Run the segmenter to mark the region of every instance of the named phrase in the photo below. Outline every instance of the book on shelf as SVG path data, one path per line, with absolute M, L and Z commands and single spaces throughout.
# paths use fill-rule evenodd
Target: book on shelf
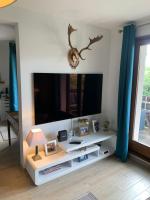
M 56 171 L 61 169 L 62 167 L 62 165 L 58 165 L 48 168 L 45 169 L 39 172 L 41 175 L 45 175 Z

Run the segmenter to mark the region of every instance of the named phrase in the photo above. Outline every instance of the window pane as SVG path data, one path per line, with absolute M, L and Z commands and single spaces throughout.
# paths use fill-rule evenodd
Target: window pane
M 137 141 L 147 146 L 150 146 L 150 45 L 144 45 L 140 47 L 139 62 L 139 67 L 138 65 L 139 72 L 137 92 L 136 107 L 136 111 L 134 127 L 134 131 L 133 140 Z

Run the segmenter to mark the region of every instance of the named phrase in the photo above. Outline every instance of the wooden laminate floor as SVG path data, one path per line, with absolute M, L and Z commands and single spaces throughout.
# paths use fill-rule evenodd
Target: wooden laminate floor
M 75 172 L 67 175 L 48 183 L 38 187 L 34 186 L 26 171 L 21 168 L 18 163 L 18 159 L 19 155 L 18 150 L 18 145 L 13 143 L 13 146 L 4 151 L 0 153 L 0 200 L 66 200 L 77 200 L 79 197 L 87 192 L 91 192 L 100 200 L 144 200 L 150 196 L 150 169 L 137 164 L 130 160 L 126 163 L 122 163 L 114 157 L 107 158 L 92 165 Z

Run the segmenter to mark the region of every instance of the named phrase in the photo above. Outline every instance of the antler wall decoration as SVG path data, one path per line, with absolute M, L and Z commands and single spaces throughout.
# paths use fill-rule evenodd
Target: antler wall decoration
M 90 46 L 96 42 L 100 41 L 103 37 L 103 35 L 92 38 L 94 39 L 89 38 L 89 40 L 90 40 L 88 45 L 80 50 L 80 51 L 76 48 L 72 46 L 71 41 L 71 37 L 70 37 L 73 32 L 77 31 L 77 29 L 74 29 L 69 23 L 68 30 L 68 40 L 70 48 L 69 52 L 68 53 L 68 59 L 70 66 L 74 69 L 76 69 L 77 65 L 78 66 L 80 58 L 81 60 L 85 60 L 85 58 L 83 58 L 81 54 L 82 54 L 83 51 L 87 50 L 91 50 L 90 47 Z

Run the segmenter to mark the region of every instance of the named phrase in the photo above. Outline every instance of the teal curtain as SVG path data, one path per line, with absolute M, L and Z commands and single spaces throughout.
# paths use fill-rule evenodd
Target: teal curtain
M 125 26 L 123 30 L 123 37 L 122 50 L 120 68 L 119 93 L 118 91 L 118 126 L 117 139 L 116 152 L 116 156 L 122 160 L 124 163 L 127 159 L 128 155 L 129 134 L 130 119 L 131 99 L 132 88 L 133 70 L 134 57 L 135 45 L 135 35 L 136 29 L 134 24 L 130 24 L 132 25 Z
M 10 66 L 9 73 L 9 86 L 10 102 L 10 111 L 11 111 L 15 112 L 19 110 L 18 107 L 19 107 L 18 104 L 18 87 L 17 74 L 17 70 L 16 53 L 16 46 L 14 42 L 10 42 L 9 45 L 9 68 Z

